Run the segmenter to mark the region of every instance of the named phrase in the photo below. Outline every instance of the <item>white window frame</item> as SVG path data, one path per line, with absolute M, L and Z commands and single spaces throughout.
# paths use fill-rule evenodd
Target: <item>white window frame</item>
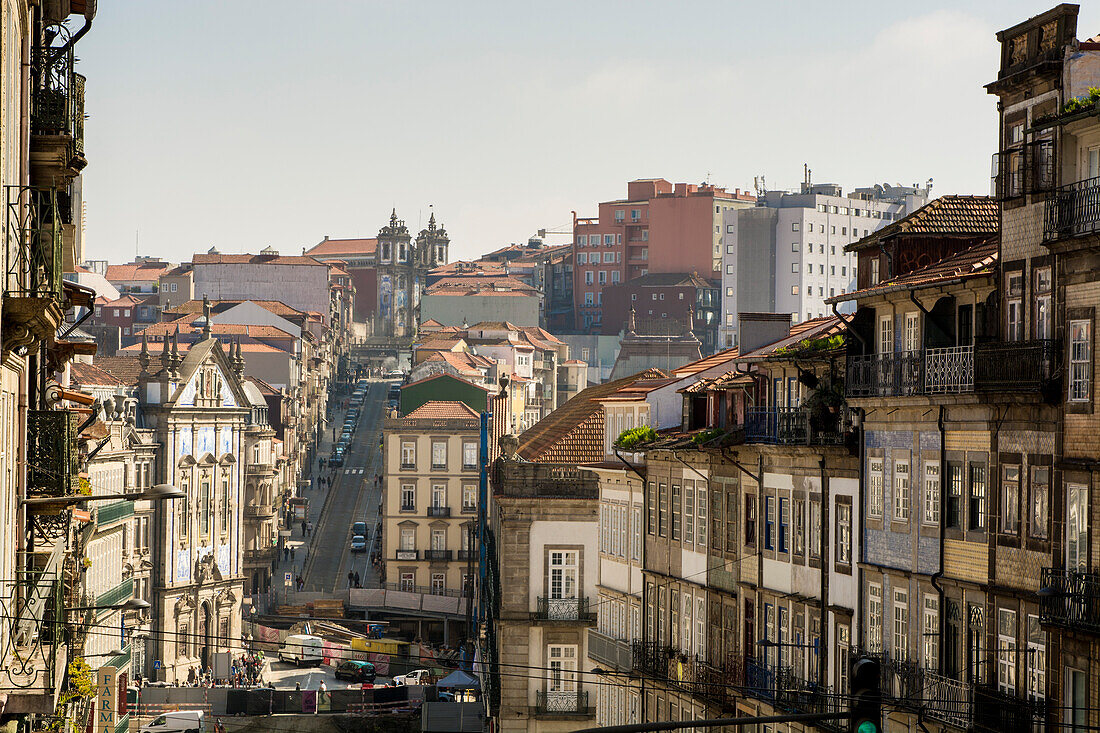
M 883 649 L 883 586 L 879 583 L 869 583 L 868 588 L 868 651 L 879 654 Z
M 907 312 L 905 316 L 904 350 L 908 352 L 916 351 L 920 350 L 920 325 L 919 312 Z
M 893 588 L 893 627 L 892 650 L 895 659 L 901 661 L 909 660 L 909 615 L 908 590 L 899 588 Z
M 872 518 L 881 519 L 884 513 L 884 457 L 871 457 L 868 462 L 868 516 Z
M 578 647 L 574 645 L 562 645 L 552 644 L 547 646 L 547 664 L 548 668 L 547 693 L 575 693 L 577 688 Z
M 416 467 L 416 441 L 401 441 L 401 463 L 402 467 Z
M 997 613 L 997 651 L 996 655 L 997 673 L 997 687 L 1002 692 L 1015 693 L 1017 681 L 1017 644 L 1016 627 L 1017 613 L 1014 609 L 998 608 Z
M 922 646 L 922 660 L 924 669 L 939 671 L 939 597 L 934 594 L 924 594 L 923 601 Z
M 924 524 L 938 525 L 940 518 L 941 485 L 940 476 L 940 465 L 938 461 L 932 460 L 924 462 L 924 502 L 922 520 Z
M 550 550 L 549 558 L 548 597 L 552 599 L 573 599 L 578 598 L 579 588 L 579 573 L 578 552 L 574 550 Z
M 895 460 L 894 465 L 893 488 L 893 521 L 900 522 L 908 522 L 910 515 L 910 464 L 908 460 Z
M 1091 376 L 1091 321 L 1087 319 L 1074 319 L 1069 322 L 1069 357 L 1068 380 L 1068 401 L 1073 402 L 1087 402 L 1090 398 Z
M 884 355 L 894 353 L 895 349 L 894 334 L 894 320 L 892 315 L 887 315 L 879 317 L 879 353 Z

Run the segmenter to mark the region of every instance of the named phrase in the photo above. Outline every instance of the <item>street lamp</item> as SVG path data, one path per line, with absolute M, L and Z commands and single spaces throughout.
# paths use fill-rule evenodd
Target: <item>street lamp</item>
M 110 500 L 149 500 L 156 501 L 183 498 L 187 494 L 170 484 L 157 484 L 149 488 L 138 492 L 109 495 L 72 495 L 56 497 L 40 497 L 24 498 L 20 500 L 20 505 L 31 506 L 52 506 L 67 507 L 86 502 Z

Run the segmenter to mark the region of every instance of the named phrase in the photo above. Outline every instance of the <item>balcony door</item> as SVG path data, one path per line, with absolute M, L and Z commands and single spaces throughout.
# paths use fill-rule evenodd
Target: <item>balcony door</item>
M 446 550 L 446 529 L 433 529 L 431 535 L 431 548 L 433 551 L 440 552 Z
M 446 486 L 442 484 L 434 484 L 432 487 L 432 507 L 438 509 L 446 506 Z
M 577 709 L 577 645 L 548 645 L 547 649 L 548 671 L 546 709 L 550 712 L 564 712 Z
M 1087 149 L 1087 172 L 1086 179 L 1092 179 L 1100 177 L 1100 146 L 1094 146 Z
M 547 612 L 551 618 L 562 619 L 575 619 L 578 614 L 578 552 L 574 550 L 554 550 L 549 553 L 548 595 Z
M 1065 541 L 1066 553 L 1065 564 L 1067 571 L 1076 572 L 1085 572 L 1088 568 L 1088 545 L 1087 541 L 1088 525 L 1088 486 L 1076 484 L 1066 484 L 1066 510 Z

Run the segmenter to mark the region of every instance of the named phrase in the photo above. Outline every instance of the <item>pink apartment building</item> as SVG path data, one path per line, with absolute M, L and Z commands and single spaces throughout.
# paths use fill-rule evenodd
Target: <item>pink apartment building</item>
M 573 288 L 575 327 L 587 333 L 602 323 L 602 288 L 651 273 L 695 273 L 706 279 L 721 278 L 722 211 L 753 206 L 755 197 L 736 188 L 734 192 L 707 184 L 672 183 L 660 178 L 629 181 L 626 199 L 599 203 L 599 217 L 574 219 L 574 284 Z

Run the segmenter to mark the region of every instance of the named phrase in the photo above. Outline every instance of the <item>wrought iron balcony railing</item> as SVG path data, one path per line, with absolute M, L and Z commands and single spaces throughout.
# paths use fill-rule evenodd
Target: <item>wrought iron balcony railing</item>
M 1043 241 L 1048 242 L 1088 234 L 1100 230 L 1100 177 L 1095 177 L 1059 187 L 1047 202 L 1044 226 Z
M 536 619 L 556 621 L 584 621 L 595 620 L 595 610 L 591 605 L 587 597 L 567 598 L 558 598 L 538 597 L 537 602 L 537 608 L 535 614 Z
M 450 517 L 450 507 L 446 506 L 429 506 L 427 509 L 427 516 L 432 517 Z
M 45 299 L 60 305 L 62 296 L 63 248 L 61 220 L 56 189 L 13 186 L 5 186 L 5 228 L 4 237 L 9 255 L 4 293 L 8 297 Z
M 842 424 L 842 413 L 841 409 L 817 419 L 802 407 L 782 407 L 780 408 L 754 408 L 747 410 L 745 418 L 745 439 L 747 443 L 765 443 L 783 445 L 835 445 L 843 443 L 844 435 L 840 428 Z
M 1040 610 L 1042 622 L 1062 628 L 1100 633 L 1100 574 L 1052 568 L 1042 568 L 1040 579 L 1040 587 L 1044 590 L 1040 595 Z
M 269 562 L 276 558 L 277 548 L 273 547 L 267 547 L 259 549 L 247 549 L 244 553 L 244 560 L 247 562 Z
M 1001 200 L 1019 197 L 1024 195 L 1049 191 L 1054 188 L 1056 167 L 1056 147 L 1052 139 L 1044 139 L 1006 149 L 994 155 L 992 160 L 991 183 L 991 194 Z
M 1054 379 L 1058 366 L 1060 352 L 1054 339 L 1038 339 L 1028 341 L 1006 342 L 988 342 L 976 344 L 974 361 L 976 389 L 983 391 L 1029 391 L 1040 390 Z
M 1045 700 L 1025 698 L 984 685 L 975 685 L 972 690 L 973 729 L 985 733 L 1003 733 L 1007 731 L 1027 731 L 1035 729 L 1036 724 L 1040 724 L 1045 720 L 1047 707 Z
M 931 718 L 965 730 L 969 729 L 973 714 L 973 709 L 971 705 L 969 684 L 940 674 L 931 670 L 925 670 L 923 678 L 923 697 L 925 705 L 925 713 Z
M 19 573 L 14 580 L 0 580 L 0 617 L 5 618 L 4 632 L 0 634 L 0 679 L 11 704 L 16 703 L 31 712 L 50 714 L 54 712 L 57 688 L 64 679 L 66 664 L 64 624 L 64 603 L 63 584 L 55 571 L 28 571 Z
M 667 661 L 669 657 L 669 648 L 661 645 L 656 642 L 635 641 L 631 644 L 633 670 L 650 676 L 662 679 L 667 675 Z
M 429 549 L 424 551 L 424 559 L 432 561 L 450 561 L 452 553 L 451 550 L 441 549 Z
M 75 494 L 78 490 L 79 458 L 77 440 L 78 414 L 67 410 L 29 410 L 27 417 L 27 490 L 30 497 L 57 497 Z
M 395 551 L 395 559 L 407 561 L 412 560 L 417 560 L 419 556 L 419 551 L 415 549 L 399 549 Z
M 846 394 L 851 397 L 872 396 L 909 396 L 923 393 L 925 384 L 923 350 L 848 356 L 847 363 Z
M 588 692 L 574 690 L 568 691 L 536 690 L 536 699 L 535 710 L 537 714 L 582 715 L 589 715 L 594 714 L 594 709 L 589 706 Z

